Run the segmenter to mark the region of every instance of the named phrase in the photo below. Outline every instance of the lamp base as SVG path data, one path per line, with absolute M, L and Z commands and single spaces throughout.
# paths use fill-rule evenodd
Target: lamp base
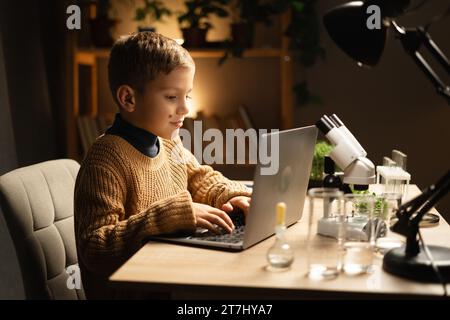
M 425 253 L 422 250 L 416 257 L 406 257 L 405 250 L 405 246 L 393 249 L 386 253 L 383 259 L 383 269 L 387 272 L 397 276 L 417 281 L 426 282 L 439 283 L 440 281 Z M 435 246 L 427 246 L 435 263 L 441 275 L 442 279 L 445 283 L 450 283 L 450 248 Z

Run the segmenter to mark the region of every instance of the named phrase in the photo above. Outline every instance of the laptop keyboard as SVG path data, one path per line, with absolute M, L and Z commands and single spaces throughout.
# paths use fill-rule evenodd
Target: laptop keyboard
M 190 239 L 196 239 L 206 241 L 220 242 L 231 243 L 238 243 L 242 241 L 243 241 L 244 235 L 245 226 L 241 225 L 240 227 L 236 226 L 232 233 L 216 234 L 214 234 L 210 232 L 206 232 L 202 234 L 194 236 L 191 236 Z
M 224 231 L 222 234 L 215 234 L 209 231 L 201 233 L 196 233 L 196 235 L 189 238 L 192 239 L 196 239 L 206 241 L 220 242 L 229 243 L 237 243 L 242 242 L 244 238 L 245 222 L 245 217 L 243 213 L 237 213 L 235 214 L 231 214 L 230 217 L 234 224 L 235 228 L 232 233 L 228 233 Z

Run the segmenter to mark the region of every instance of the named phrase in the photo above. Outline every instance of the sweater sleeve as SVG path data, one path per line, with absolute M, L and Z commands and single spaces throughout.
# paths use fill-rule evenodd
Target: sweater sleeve
M 126 192 L 125 184 L 115 172 L 96 166 L 91 166 L 81 172 L 76 182 L 74 203 L 75 213 L 75 228 L 78 252 L 85 265 L 94 272 L 106 273 L 116 269 L 141 247 L 144 239 L 149 236 L 183 230 L 193 230 L 195 226 L 195 220 L 192 207 L 192 199 L 189 191 L 183 191 L 176 195 L 154 202 L 149 208 L 144 211 L 126 218 L 125 206 Z
M 186 164 L 188 179 L 188 189 L 192 196 L 193 201 L 207 204 L 214 207 L 219 208 L 230 199 L 236 196 L 251 196 L 251 191 L 242 183 L 230 180 L 225 177 L 218 171 L 214 170 L 211 166 L 205 165 L 200 165 L 194 155 L 188 150 L 183 147 L 180 140 L 179 143 L 183 149 L 184 155 L 184 160 Z

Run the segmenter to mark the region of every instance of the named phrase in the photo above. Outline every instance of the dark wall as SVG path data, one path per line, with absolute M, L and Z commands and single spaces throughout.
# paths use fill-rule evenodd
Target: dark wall
M 45 68 L 38 5 L 38 1 L 27 1 L 26 8 L 17 5 L 15 1 L 2 1 L 3 8 L 0 13 L 0 20 L 3 37 L 4 58 L 10 106 L 17 153 L 18 164 L 21 166 L 55 158 L 55 143 L 54 120 L 49 97 L 47 81 L 47 72 Z
M 20 299 L 25 297 L 20 273 L 16 255 L 8 229 L 4 220 L 3 214 L 0 207 L 0 295 L 0 299 Z M 10 109 L 9 98 L 4 61 L 2 38 L 2 31 L 0 26 L 0 175 L 17 167 L 17 163 Z M 2 4 L 0 4 L 0 13 L 2 10 Z
M 15 145 L 12 125 L 9 99 L 8 86 L 6 80 L 6 73 L 4 59 L 2 40 L 1 25 L 0 26 L 0 138 L 0 175 L 16 167 L 17 163 Z
M 50 110 L 53 120 L 54 142 L 55 146 L 54 149 L 55 157 L 65 157 L 66 153 L 66 112 L 71 109 L 67 102 L 72 100 L 72 64 L 71 64 L 73 52 L 72 46 L 68 43 L 75 41 L 75 36 L 76 30 L 70 31 L 66 28 L 66 21 L 67 17 L 66 10 L 68 6 L 77 2 L 70 0 L 40 0 L 38 8 L 39 20 L 41 31 L 41 40 L 42 50 L 44 57 L 43 61 L 45 65 L 46 78 L 49 95 Z
M 433 183 L 450 168 L 450 132 L 449 127 L 450 107 L 442 97 L 437 95 L 433 86 L 405 52 L 399 43 L 390 35 L 385 51 L 378 66 L 372 69 L 358 68 L 355 63 L 336 47 L 326 33 L 322 29 L 322 41 L 327 54 L 326 60 L 319 63 L 307 72 L 310 88 L 320 93 L 325 101 L 323 106 L 311 106 L 303 108 L 296 108 L 296 124 L 300 126 L 313 124 L 324 114 L 336 113 L 340 116 L 368 152 L 368 156 L 375 164 L 380 165 L 383 156 L 390 155 L 392 148 L 397 148 L 408 154 L 408 170 L 412 175 L 412 182 L 423 188 Z M 398 20 L 406 26 L 412 26 L 425 23 L 434 15 L 442 13 L 449 5 L 448 1 L 433 0 L 416 13 Z M 445 20 L 435 23 L 430 30 L 432 37 L 445 53 L 450 57 L 450 17 Z M 438 210 L 450 221 L 450 194 L 437 205 Z M 323 14 L 330 8 L 345 1 L 321 0 L 318 4 L 319 13 Z M 450 77 L 442 77 L 450 85 Z M 440 75 L 445 75 L 440 68 Z
M 64 137 L 63 132 L 65 100 L 64 64 L 66 60 L 64 40 L 67 1 L 47 0 L 29 0 L 23 5 L 17 5 L 17 1 L 0 1 L 0 175 L 16 168 L 59 157 L 63 154 Z M 19 268 L 13 244 L 0 209 L 0 299 L 20 299 L 25 297 Z

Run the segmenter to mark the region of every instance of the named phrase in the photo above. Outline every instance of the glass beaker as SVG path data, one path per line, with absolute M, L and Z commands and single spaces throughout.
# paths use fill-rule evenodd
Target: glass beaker
M 397 235 L 390 229 L 397 210 L 401 204 L 402 198 L 402 194 L 398 193 L 383 193 L 382 195 L 376 196 L 377 201 L 376 206 L 378 210 L 375 210 L 375 215 L 383 222 L 382 227 L 377 230 L 375 249 L 378 254 L 384 255 L 388 251 L 395 248 L 401 247 L 405 243 L 401 235 Z
M 343 258 L 343 271 L 349 275 L 354 275 L 371 272 L 373 263 L 373 257 L 375 241 L 375 236 L 376 222 L 373 218 L 374 204 L 374 196 L 371 194 L 345 194 L 344 199 L 345 229 L 344 253 Z
M 312 279 L 322 280 L 335 278 L 340 273 L 341 267 L 342 248 L 344 236 L 343 219 L 343 193 L 337 189 L 331 188 L 315 188 L 309 190 L 308 194 L 309 198 L 309 210 L 307 240 L 307 276 Z M 318 226 L 322 222 L 321 226 L 326 225 L 334 236 L 325 236 L 318 234 Z

